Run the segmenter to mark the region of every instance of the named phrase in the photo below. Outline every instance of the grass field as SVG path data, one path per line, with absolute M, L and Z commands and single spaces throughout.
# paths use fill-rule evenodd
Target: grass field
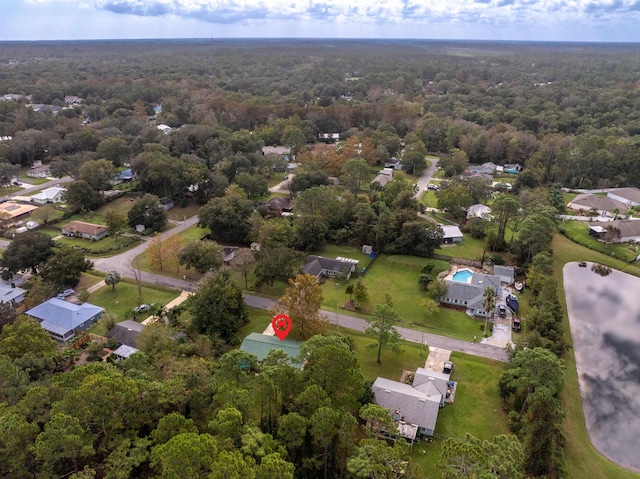
M 605 244 L 588 235 L 588 226 L 586 222 L 580 221 L 567 221 L 560 224 L 560 228 L 565 231 L 567 236 L 573 241 L 590 249 L 628 262 L 635 258 L 640 253 L 640 249 L 637 245 L 628 243 L 612 244 Z
M 624 479 L 639 478 L 640 475 L 627 471 L 609 461 L 597 452 L 592 446 L 586 429 L 579 389 L 578 379 L 574 355 L 570 350 L 564 357 L 566 366 L 565 379 L 565 384 L 562 394 L 562 399 L 566 412 L 564 427 L 567 438 L 567 446 L 565 452 L 568 475 L 570 479 L 598 478 L 617 479 Z M 565 337 L 570 344 L 572 343 L 564 298 L 564 288 L 562 282 L 562 266 L 568 262 L 587 260 L 601 263 L 628 273 L 640 276 L 640 268 L 636 265 L 631 265 L 598 252 L 592 251 L 574 243 L 558 233 L 554 238 L 552 246 L 554 253 L 554 275 L 558 282 L 561 302 L 564 312 L 563 325 Z
M 108 286 L 101 288 L 90 295 L 88 302 L 103 307 L 107 311 L 112 312 L 121 321 L 127 319 L 132 319 L 126 314 L 131 310 L 140 304 L 149 304 L 158 303 L 164 306 L 179 295 L 178 291 L 161 288 L 157 288 L 146 285 L 142 287 L 142 297 L 139 296 L 137 285 L 124 279 L 116 285 L 115 290 Z M 141 320 L 147 318 L 143 315 L 135 319 Z
M 117 240 L 117 242 L 113 236 L 108 236 L 98 241 L 92 241 L 87 239 L 63 237 L 57 240 L 55 243 L 73 247 L 84 248 L 89 252 L 87 253 L 111 250 L 109 255 L 119 254 L 140 242 L 139 238 L 120 235 Z
M 202 205 L 200 205 L 194 202 L 190 202 L 187 206 L 181 207 L 175 206 L 167 212 L 168 218 L 175 221 L 182 221 L 196 214 Z
M 436 250 L 435 253 L 454 258 L 461 258 L 479 261 L 482 260 L 483 253 L 485 252 L 485 243 L 483 239 L 473 239 L 470 234 L 465 234 L 461 242 L 449 245 L 442 245 L 442 247 Z

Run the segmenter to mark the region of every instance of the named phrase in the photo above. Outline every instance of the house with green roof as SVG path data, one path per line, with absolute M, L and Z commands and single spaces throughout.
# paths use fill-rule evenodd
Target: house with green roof
M 301 342 L 296 340 L 288 339 L 281 340 L 277 337 L 254 332 L 245 337 L 239 349 L 252 354 L 258 358 L 258 361 L 262 361 L 266 358 L 270 351 L 279 349 L 286 353 L 290 359 L 290 366 L 297 368 L 301 368 L 302 363 L 299 359 L 300 353 Z

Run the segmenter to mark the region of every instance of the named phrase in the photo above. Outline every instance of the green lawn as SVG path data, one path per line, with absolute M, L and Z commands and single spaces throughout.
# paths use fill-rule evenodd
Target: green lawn
M 125 314 L 141 303 L 150 304 L 157 303 L 165 305 L 177 297 L 179 293 L 178 291 L 144 285 L 142 289 L 142 297 L 139 297 L 137 285 L 124 279 L 116 285 L 115 290 L 110 287 L 106 286 L 91 294 L 88 302 L 102 307 L 106 310 L 114 313 L 119 320 L 132 319 Z M 143 314 L 135 319 L 142 320 L 147 317 Z
M 47 178 L 35 178 L 27 176 L 26 172 L 27 174 L 28 169 L 20 170 L 20 171 L 18 176 L 20 180 L 30 184 L 33 185 L 38 185 L 51 181 Z
M 63 237 L 57 240 L 56 243 L 74 247 L 83 248 L 87 250 L 87 254 L 103 254 L 106 250 L 109 255 L 119 254 L 136 245 L 141 241 L 137 238 L 120 235 L 117 240 L 117 242 L 113 236 L 108 236 L 98 241 L 92 241 L 87 239 Z
M 196 214 L 202 205 L 192 202 L 184 207 L 180 207 L 176 206 L 167 212 L 169 220 L 182 221 Z
M 448 404 L 439 412 L 435 438 L 433 443 L 420 442 L 415 444 L 412 450 L 412 458 L 424 471 L 423 477 L 436 478 L 440 476 L 437 466 L 440 457 L 442 440 L 448 437 L 463 438 L 467 432 L 483 439 L 488 439 L 496 435 L 508 433 L 507 418 L 502 408 L 502 402 L 498 394 L 497 384 L 501 373 L 506 369 L 507 364 L 454 352 L 451 357 L 456 366 L 451 379 L 458 382 L 454 405 Z M 376 349 L 369 347 L 375 342 L 363 334 L 355 331 L 342 329 L 340 332 L 350 337 L 359 358 L 359 363 L 365 379 L 372 381 L 379 376 L 394 380 L 399 380 L 403 370 L 415 371 L 416 367 L 424 367 L 427 354 L 418 344 L 406 342 L 402 344 L 403 352 L 396 354 L 389 350 L 383 350 L 381 364 L 376 363 Z
M 564 427 L 567 439 L 567 444 L 565 452 L 568 475 L 570 479 L 596 478 L 621 479 L 639 478 L 640 476 L 615 465 L 599 454 L 591 444 L 589 436 L 586 429 L 579 389 L 575 358 L 570 349 L 564 357 L 566 367 L 564 388 L 562 394 L 563 405 L 566 410 L 566 418 L 564 422 Z M 586 260 L 600 263 L 640 277 L 640 269 L 636 263 L 632 265 L 586 248 L 574 243 L 558 233 L 554 238 L 552 246 L 554 254 L 554 274 L 559 286 L 559 295 L 564 312 L 563 323 L 565 339 L 572 344 L 564 297 L 564 289 L 562 281 L 562 266 L 568 262 Z
M 472 238 L 470 234 L 465 234 L 461 242 L 449 245 L 442 245 L 442 247 L 436 250 L 435 253 L 454 258 L 460 258 L 480 261 L 485 251 L 485 241 L 482 239 L 478 239 Z
M 74 220 L 87 222 L 95 224 L 105 224 L 104 213 L 109 210 L 115 210 L 126 216 L 136 199 L 137 198 L 120 197 L 108 203 L 94 211 L 91 211 L 84 214 L 76 214 L 59 223 L 58 226 L 63 226 Z
M 605 244 L 588 235 L 588 226 L 586 222 L 580 221 L 566 221 L 560 224 L 560 229 L 573 241 L 590 249 L 628 262 L 634 259 L 640 252 L 638 245 L 626 243 L 618 244 Z
M 437 201 L 436 192 L 433 190 L 426 190 L 421 193 L 420 202 L 426 207 L 437 208 Z

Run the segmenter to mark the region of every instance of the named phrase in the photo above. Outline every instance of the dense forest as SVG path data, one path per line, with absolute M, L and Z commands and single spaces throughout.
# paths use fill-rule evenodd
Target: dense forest
M 158 205 L 158 197 L 166 197 L 183 206 L 197 202 L 199 221 L 219 243 L 241 245 L 259 242 L 263 248 L 243 265 L 245 282 L 249 262 L 255 261 L 255 286 L 288 280 L 298 271 L 306 254 L 328 243 L 372 246 L 374 251 L 430 257 L 442 241 L 442 230 L 422 217 L 412 181 L 426 168 L 426 154 L 438 155 L 445 177 L 437 194 L 438 207 L 455 220 L 469 205 L 493 198 L 494 222 L 469 221 L 464 232 L 486 241 L 486 250 L 496 262 L 507 259 L 527 281 L 531 292 L 528 348 L 517 348 L 498 386 L 513 434 L 481 442 L 472 437 L 444 443 L 441 464 L 442 477 L 565 477 L 561 356 L 570 348 L 562 332 L 562 312 L 550 249 L 558 214 L 564 207 L 561 187 L 640 186 L 640 76 L 640 54 L 634 46 L 613 45 L 412 41 L 127 41 L 4 43 L 0 52 L 0 185 L 9 187 L 16 174 L 41 161 L 55 177 L 71 176 L 64 199 L 73 211 L 90 211 L 104 205 L 114 176 L 128 165 L 137 177 L 128 193 L 139 198 L 125 217 L 104 218 L 112 235 L 140 225 L 157 232 L 167 226 L 167 215 Z M 404 443 L 379 440 L 379 431 L 390 431 L 388 411 L 375 407 L 349 338 L 315 335 L 303 345 L 304 371 L 289 367 L 287 358 L 274 353 L 258 364 L 254 356 L 238 351 L 235 333 L 248 321 L 240 290 L 224 271 L 213 275 L 187 307 L 190 320 L 146 328 L 139 353 L 122 362 L 77 366 L 74 352 L 61 353 L 36 322 L 14 314 L 0 325 L 0 475 L 8 477 L 311 478 L 421 478 Z M 35 264 L 35 253 L 52 247 L 22 247 L 29 237 L 12 243 L 0 266 L 12 273 L 29 267 L 51 285 L 75 286 L 52 279 L 53 252 Z M 512 193 L 501 195 L 482 182 L 458 180 L 468 164 L 522 165 Z M 292 156 L 300 165 L 287 193 L 295 198 L 296 216 L 273 219 L 264 201 L 275 173 L 283 177 Z M 219 247 L 201 239 L 184 248 L 179 259 L 202 273 L 220 267 Z M 369 186 L 373 172 L 397 156 L 405 167 L 384 187 Z M 443 295 L 429 268 L 420 277 L 434 301 Z M 263 146 L 290 146 L 291 158 L 262 153 Z M 327 134 L 340 136 L 337 144 L 321 141 Z

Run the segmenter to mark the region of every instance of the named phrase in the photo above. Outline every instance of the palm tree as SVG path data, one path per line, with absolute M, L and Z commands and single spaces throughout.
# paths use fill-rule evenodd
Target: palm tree
M 488 317 L 491 311 L 492 315 L 495 307 L 496 291 L 492 286 L 488 286 L 483 293 L 483 306 L 485 310 L 485 315 L 484 336 L 486 337 Z

